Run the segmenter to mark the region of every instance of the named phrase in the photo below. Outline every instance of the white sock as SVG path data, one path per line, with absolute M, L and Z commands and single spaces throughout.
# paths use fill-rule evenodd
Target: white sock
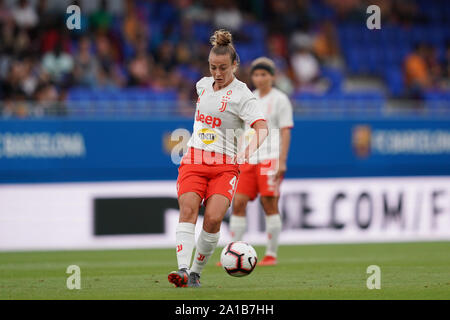
M 202 230 L 197 241 L 197 245 L 194 260 L 192 265 L 191 272 L 194 272 L 200 274 L 209 259 L 213 253 L 216 247 L 220 237 L 220 232 L 216 233 L 208 233 L 202 229 Z
M 184 268 L 189 269 L 191 262 L 192 254 L 195 244 L 195 224 L 179 222 L 176 228 L 176 250 L 178 265 L 178 269 Z
M 279 236 L 281 232 L 282 226 L 282 221 L 280 215 L 281 214 L 275 214 L 271 215 L 266 215 L 266 229 L 268 236 L 268 241 L 266 249 L 266 255 L 271 255 L 269 256 L 277 257 L 278 242 L 279 242 Z
M 229 223 L 232 240 L 233 241 L 241 241 L 246 230 L 247 225 L 247 221 L 246 216 L 239 216 L 232 214 L 230 218 L 230 225 Z

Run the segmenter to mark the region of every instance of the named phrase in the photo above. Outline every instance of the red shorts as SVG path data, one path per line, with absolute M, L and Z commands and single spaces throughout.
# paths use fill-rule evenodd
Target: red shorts
M 276 183 L 274 178 L 278 168 L 277 163 L 277 159 L 272 160 L 267 160 L 257 164 L 243 164 L 239 166 L 240 172 L 239 181 L 236 193 L 240 193 L 248 196 L 253 201 L 259 193 L 262 196 L 279 196 L 280 194 L 279 188 L 283 178 L 282 176 Z
M 198 194 L 205 203 L 208 198 L 214 194 L 220 194 L 228 198 L 231 204 L 237 186 L 239 175 L 239 165 L 233 163 L 230 157 L 223 155 L 223 161 L 218 161 L 219 164 L 214 163 L 218 158 L 214 152 L 209 152 L 197 149 L 190 148 L 188 152 L 182 159 L 181 164 L 178 170 L 177 189 L 178 197 L 187 192 L 194 192 Z M 200 161 L 191 161 L 195 150 L 196 156 L 200 153 L 203 157 L 199 164 L 195 164 Z

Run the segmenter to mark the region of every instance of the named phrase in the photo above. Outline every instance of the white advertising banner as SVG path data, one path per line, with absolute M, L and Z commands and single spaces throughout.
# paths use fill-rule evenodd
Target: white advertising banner
M 146 182 L 128 182 L 0 185 L 0 251 L 26 250 L 175 247 L 175 229 L 178 219 L 175 181 L 150 181 Z M 283 181 L 280 206 L 283 222 L 283 230 L 280 240 L 281 244 L 366 242 L 450 240 L 450 177 L 410 177 L 404 178 L 292 179 Z M 244 240 L 254 244 L 263 244 L 267 241 L 264 229 L 264 215 L 258 201 L 250 203 L 247 211 L 248 227 Z M 126 207 L 117 207 L 109 218 L 108 207 L 98 205 L 105 199 L 125 203 Z M 133 199 L 147 199 L 151 209 L 136 214 Z M 230 241 L 227 221 L 230 211 L 222 225 L 220 246 Z M 202 220 L 200 216 L 197 226 L 197 234 L 200 230 Z M 153 209 L 152 203 L 157 204 L 159 210 Z M 147 233 L 145 223 L 149 224 Z

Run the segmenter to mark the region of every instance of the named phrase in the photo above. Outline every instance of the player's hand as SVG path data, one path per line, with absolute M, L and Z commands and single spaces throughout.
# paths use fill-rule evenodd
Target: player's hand
M 286 162 L 283 161 L 283 162 L 280 161 L 278 166 L 278 170 L 276 174 L 275 175 L 275 181 L 277 181 L 282 178 L 287 170 L 287 166 Z

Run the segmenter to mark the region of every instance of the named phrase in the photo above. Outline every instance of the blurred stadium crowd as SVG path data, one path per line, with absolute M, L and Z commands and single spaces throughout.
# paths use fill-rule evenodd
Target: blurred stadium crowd
M 227 0 L 210 1 L 204 0 L 132 0 L 114 1 L 115 11 L 110 8 L 113 1 L 101 0 L 90 10 L 85 10 L 83 1 L 69 1 L 66 5 L 75 4 L 81 7 L 81 29 L 71 31 L 66 28 L 67 13 L 53 8 L 54 0 L 0 0 L 0 112 L 2 117 L 29 117 L 47 115 L 80 115 L 110 112 L 127 114 L 134 108 L 163 110 L 169 115 L 192 116 L 196 96 L 194 83 L 204 75 L 209 75 L 207 60 L 210 47 L 208 39 L 216 28 L 226 28 L 232 32 L 241 61 L 238 77 L 249 84 L 248 64 L 256 57 L 268 56 L 277 63 L 276 85 L 292 97 L 298 109 L 318 100 L 344 109 L 349 106 L 382 110 L 388 98 L 406 98 L 425 101 L 424 107 L 450 107 L 450 2 L 443 0 L 371 0 L 251 0 L 247 1 Z M 367 7 L 376 3 L 381 9 L 381 30 L 366 29 Z M 353 79 L 359 84 L 371 78 L 369 89 L 347 90 L 346 84 Z

